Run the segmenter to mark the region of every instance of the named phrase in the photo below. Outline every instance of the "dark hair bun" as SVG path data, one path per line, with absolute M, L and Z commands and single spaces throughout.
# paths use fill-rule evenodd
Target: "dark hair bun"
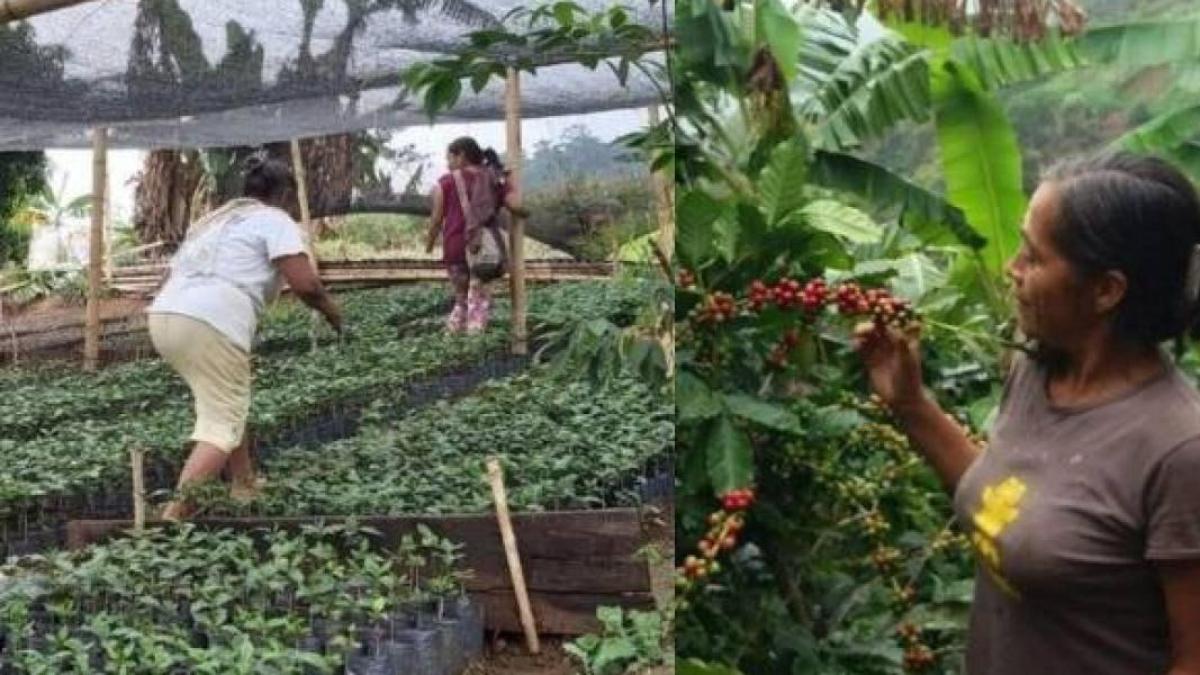
M 289 163 L 257 153 L 247 158 L 243 163 L 243 196 L 255 198 L 268 203 L 276 204 L 282 200 L 290 189 L 295 189 L 295 180 Z
M 262 168 L 266 160 L 265 155 L 261 152 L 257 152 L 247 157 L 246 157 L 243 163 L 243 170 L 246 172 L 256 171 Z
M 501 171 L 505 168 L 497 153 L 493 148 L 489 147 L 483 152 L 484 160 L 484 164 Z

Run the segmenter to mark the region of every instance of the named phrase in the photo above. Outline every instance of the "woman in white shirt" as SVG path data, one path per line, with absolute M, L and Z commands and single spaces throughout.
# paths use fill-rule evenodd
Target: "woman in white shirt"
M 247 161 L 242 198 L 231 201 L 191 226 L 186 241 L 171 261 L 170 276 L 147 312 L 151 339 L 158 353 L 185 379 L 194 397 L 196 422 L 191 438 L 195 445 L 179 477 L 178 490 L 215 478 L 227 466 L 234 489 L 249 490 L 254 482 L 254 471 L 245 437 L 251 390 L 250 352 L 261 312 L 278 294 L 284 279 L 297 297 L 321 313 L 339 334 L 342 328 L 341 311 L 323 287 L 308 257 L 299 225 L 280 207 L 295 197 L 295 181 L 288 165 L 277 160 L 254 157 Z M 189 516 L 192 507 L 184 499 L 176 499 L 167 505 L 162 518 L 175 520 Z

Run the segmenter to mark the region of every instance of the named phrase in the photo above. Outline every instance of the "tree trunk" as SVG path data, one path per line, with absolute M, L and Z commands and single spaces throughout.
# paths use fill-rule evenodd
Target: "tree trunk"
M 312 213 L 345 213 L 350 205 L 354 187 L 355 170 L 353 151 L 355 139 L 353 134 L 339 134 L 323 137 L 307 139 L 300 144 L 307 175 L 307 189 Z M 323 218 L 313 222 L 315 237 L 325 236 L 328 225 Z
M 138 178 L 135 199 L 133 225 L 139 241 L 144 244 L 163 241 L 162 253 L 172 253 L 185 238 L 189 224 L 199 216 L 193 208 L 199 206 L 194 198 L 204 179 L 204 171 L 196 151 L 156 150 L 148 154 Z
M 355 169 L 353 160 L 354 134 L 339 134 L 301 140 L 301 151 L 307 174 L 306 185 L 310 203 L 310 210 L 316 218 L 321 214 L 343 214 L 348 212 L 354 188 Z M 240 195 L 240 173 L 242 161 L 255 150 L 249 147 L 232 149 L 235 162 L 233 180 L 222 181 L 215 200 L 220 204 Z M 264 145 L 269 157 L 282 161 L 291 166 L 290 141 Z M 319 238 L 325 234 L 329 224 L 323 220 L 314 221 L 314 234 Z M 284 207 L 294 218 L 299 219 L 299 203 L 291 203 Z

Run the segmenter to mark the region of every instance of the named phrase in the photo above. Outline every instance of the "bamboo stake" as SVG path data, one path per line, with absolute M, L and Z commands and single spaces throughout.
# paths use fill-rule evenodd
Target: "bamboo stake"
M 495 502 L 498 522 L 516 597 L 520 619 L 525 635 L 529 651 L 533 654 L 540 654 L 540 644 L 525 582 L 524 573 L 510 516 L 502 471 L 498 459 L 492 458 L 487 461 L 487 471 Z
M 106 180 L 105 187 L 105 216 L 103 233 L 104 251 L 103 255 L 104 265 L 103 275 L 104 283 L 107 287 L 111 283 L 113 271 L 113 257 L 112 252 L 113 240 L 112 225 L 113 221 L 112 214 L 112 203 L 111 188 Z
M 510 236 L 510 284 L 512 320 L 512 353 L 523 356 L 528 351 L 526 317 L 526 299 L 524 245 L 524 216 L 514 211 Z M 507 161 L 510 172 L 509 179 L 513 188 L 509 202 L 523 214 L 521 181 L 523 156 L 521 134 L 521 112 L 520 81 L 518 72 L 510 67 L 507 71 L 505 96 L 506 104 L 506 131 Z
M 675 245 L 675 231 L 673 181 L 661 170 L 653 173 L 652 178 L 657 208 L 657 217 L 659 226 L 658 239 L 659 247 L 666 257 L 668 261 L 673 257 Z M 655 127 L 661 122 L 658 105 L 654 104 L 648 107 L 649 123 Z
M 144 528 L 146 513 L 144 478 L 144 450 L 134 448 L 130 451 L 131 457 L 133 493 L 134 523 L 133 528 L 135 532 L 141 532 Z
M 0 0 L 0 25 L 56 10 L 93 1 L 91 0 Z
M 301 214 L 302 224 L 305 233 L 309 256 L 314 272 L 318 271 L 308 197 L 306 177 L 306 171 L 302 156 L 300 139 L 291 139 L 291 156 L 297 187 L 297 195 Z M 310 351 L 315 352 L 317 348 L 317 332 L 319 321 L 317 310 L 312 310 L 310 314 Z
M 93 130 L 93 202 L 91 206 L 91 225 L 89 241 L 88 282 L 85 322 L 84 370 L 91 372 L 97 368 L 99 357 L 100 319 L 99 305 L 103 263 L 103 232 L 106 208 L 105 199 L 107 180 L 107 128 L 100 127 Z
M 674 186 L 673 177 L 668 177 L 662 170 L 652 173 L 652 178 L 657 207 L 656 211 L 659 228 L 657 240 L 657 248 L 660 255 L 664 273 L 668 281 L 672 283 L 670 263 L 674 255 L 675 241 Z M 670 312 L 663 312 L 666 318 L 658 327 L 658 340 L 663 352 L 668 377 L 673 377 L 675 372 L 674 335 L 674 322 L 669 318 Z M 658 104 L 648 106 L 648 117 L 650 125 L 657 126 L 661 121 Z

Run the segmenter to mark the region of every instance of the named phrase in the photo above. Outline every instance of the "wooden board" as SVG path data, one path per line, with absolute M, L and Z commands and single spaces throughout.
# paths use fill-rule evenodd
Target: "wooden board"
M 320 278 L 326 286 L 335 287 L 365 283 L 385 284 L 415 282 L 439 282 L 445 280 L 445 269 L 439 260 L 399 259 L 381 259 L 356 261 L 319 261 Z M 588 262 L 546 259 L 526 262 L 525 277 L 526 281 L 577 281 L 612 277 L 617 268 L 612 262 Z M 118 291 L 139 295 L 148 295 L 154 292 L 166 274 L 166 263 L 114 268 L 109 286 Z
M 635 509 L 602 510 L 514 514 L 513 519 L 539 634 L 576 635 L 596 630 L 595 608 L 606 604 L 645 609 L 653 607 L 648 565 L 634 555 L 646 542 L 639 512 Z M 384 546 L 395 546 L 403 534 L 413 531 L 422 522 L 443 537 L 465 544 L 465 565 L 476 573 L 467 590 L 485 605 L 488 629 L 519 633 L 520 625 L 498 527 L 493 514 L 468 515 L 381 517 L 359 517 L 359 521 L 382 532 Z M 105 540 L 133 525 L 131 520 L 78 520 L 67 523 L 67 548 L 76 549 Z M 202 527 L 250 530 L 265 527 L 295 528 L 314 522 L 315 518 L 241 518 L 197 520 Z M 329 523 L 344 521 L 344 517 L 324 519 Z

